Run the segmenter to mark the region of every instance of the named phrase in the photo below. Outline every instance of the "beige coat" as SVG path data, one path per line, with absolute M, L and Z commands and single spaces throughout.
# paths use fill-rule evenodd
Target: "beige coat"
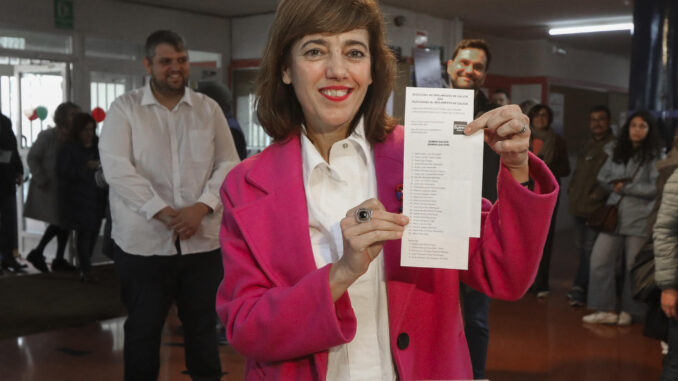
M 58 210 L 58 196 L 56 167 L 56 155 L 59 142 L 56 128 L 50 128 L 41 132 L 29 151 L 27 161 L 31 175 L 28 194 L 24 210 L 24 217 L 40 220 L 52 224 L 61 225 Z

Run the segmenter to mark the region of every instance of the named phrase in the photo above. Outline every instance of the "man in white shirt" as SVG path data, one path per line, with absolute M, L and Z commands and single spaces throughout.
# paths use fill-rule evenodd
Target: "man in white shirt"
M 103 129 L 99 146 L 104 173 L 110 186 L 110 205 L 113 225 L 114 255 L 120 274 L 122 300 L 129 312 L 125 325 L 125 380 L 156 380 L 158 375 L 161 331 L 171 304 L 176 302 L 184 330 L 187 368 L 193 380 L 219 380 L 221 373 L 215 330 L 215 299 L 217 287 L 223 276 L 218 237 L 222 211 L 219 196 L 219 189 L 228 171 L 239 162 L 227 122 L 219 106 L 212 100 L 187 88 L 189 71 L 188 55 L 182 38 L 172 31 L 156 31 L 146 40 L 144 66 L 151 79 L 146 86 L 121 95 L 111 106 Z

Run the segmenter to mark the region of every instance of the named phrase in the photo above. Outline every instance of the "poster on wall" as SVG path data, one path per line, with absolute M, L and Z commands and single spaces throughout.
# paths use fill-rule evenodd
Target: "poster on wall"
M 553 120 L 552 127 L 555 131 L 555 132 L 561 136 L 564 136 L 564 94 L 558 93 L 550 93 L 549 96 L 549 106 L 553 112 Z

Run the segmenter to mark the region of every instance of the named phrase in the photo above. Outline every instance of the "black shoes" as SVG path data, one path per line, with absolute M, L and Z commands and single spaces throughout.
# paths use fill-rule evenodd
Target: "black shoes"
M 32 250 L 25 259 L 30 262 L 33 266 L 35 268 L 41 272 L 45 273 L 49 272 L 44 256 L 39 252 L 35 250 Z
M 573 307 L 583 307 L 586 303 L 586 292 L 583 288 L 578 286 L 574 286 L 567 294 L 569 305 Z
M 8 258 L 3 259 L 1 265 L 2 268 L 7 270 L 13 273 L 25 273 L 25 271 L 20 263 L 19 264 L 13 256 L 8 256 Z
M 65 259 L 61 258 L 57 258 L 52 261 L 51 266 L 51 270 L 54 271 L 72 272 L 77 270 L 77 268 L 69 263 Z

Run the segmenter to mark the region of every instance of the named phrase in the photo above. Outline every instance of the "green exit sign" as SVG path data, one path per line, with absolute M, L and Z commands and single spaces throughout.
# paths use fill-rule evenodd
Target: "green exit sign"
M 55 27 L 62 29 L 73 29 L 74 21 L 73 23 L 74 15 L 73 8 L 73 4 L 72 0 L 54 0 L 54 7 Z

